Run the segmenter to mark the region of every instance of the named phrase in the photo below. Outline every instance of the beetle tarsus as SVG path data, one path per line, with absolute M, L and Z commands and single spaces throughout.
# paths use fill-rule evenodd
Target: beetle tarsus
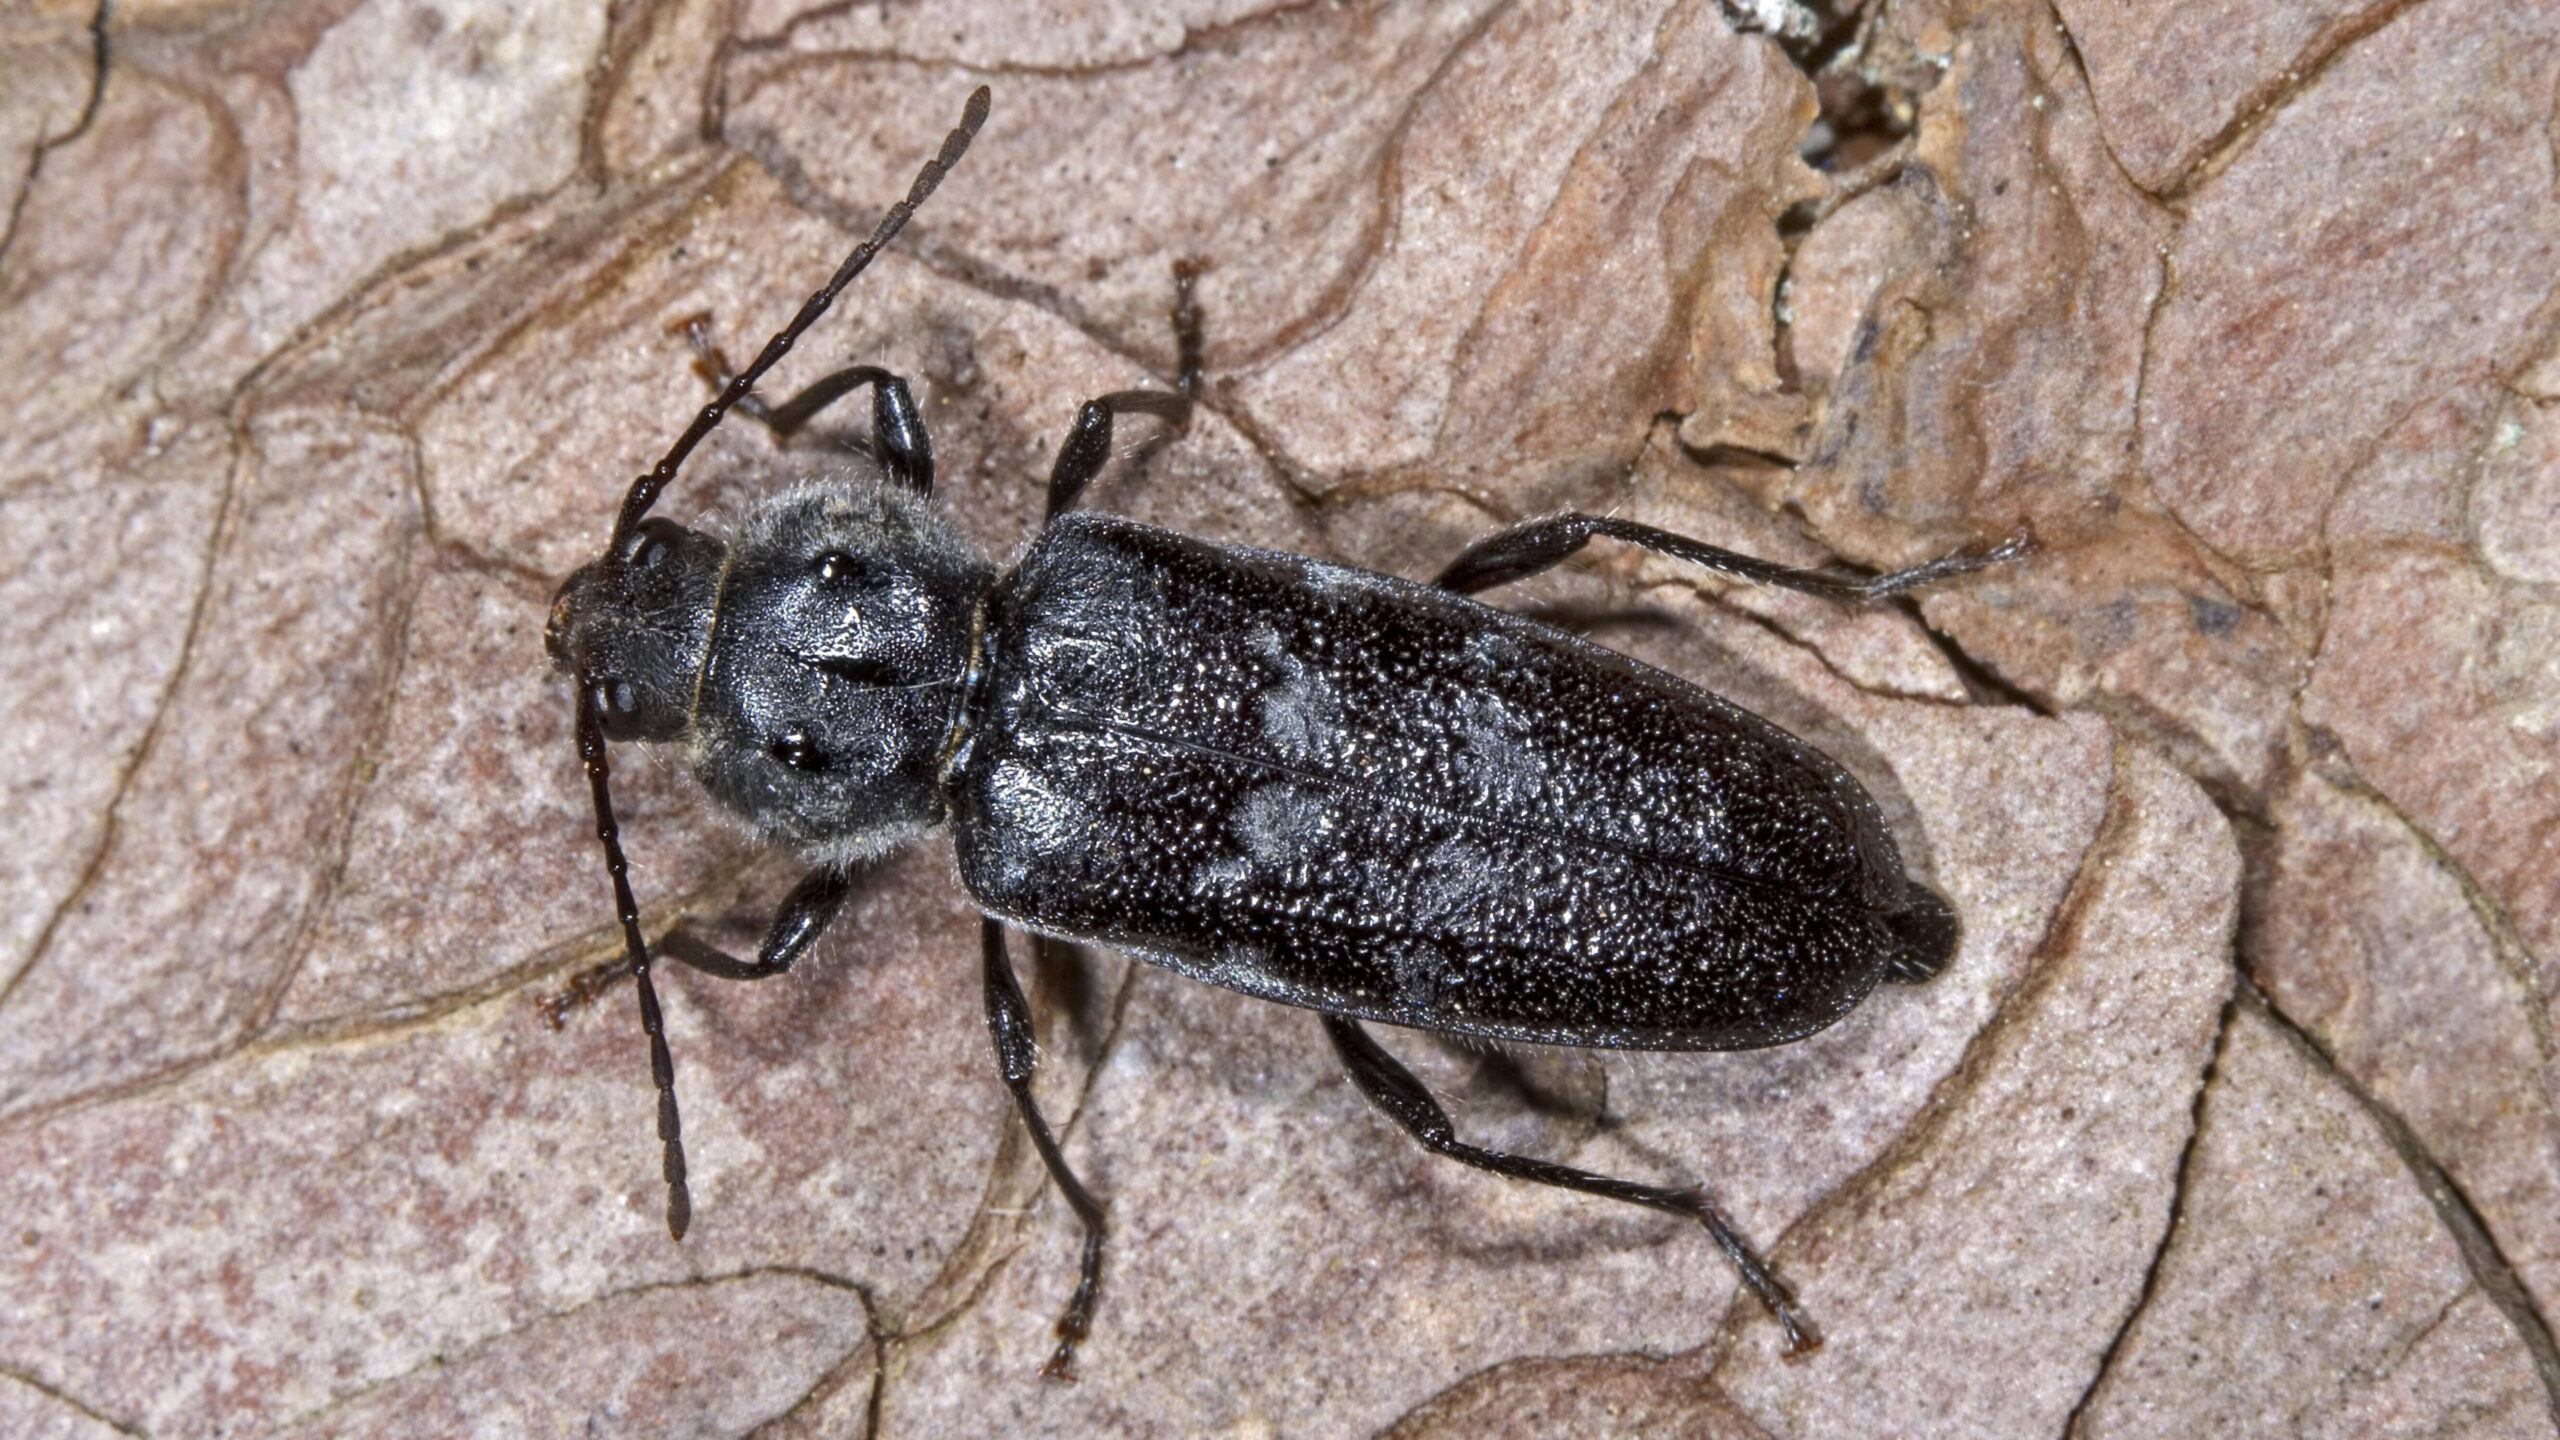
M 1819 1331 L 1799 1307 L 1793 1290 L 1772 1272 L 1765 1261 L 1698 1190 L 1672 1192 L 1687 1197 L 1689 1207 L 1685 1212 L 1697 1219 L 1734 1266 L 1746 1286 L 1781 1327 L 1790 1357 L 1806 1356 L 1823 1344 Z
M 591 966 L 572 977 L 560 991 L 537 1002 L 538 1011 L 547 1027 L 556 1032 L 564 1028 L 570 1012 L 588 1008 L 607 991 L 630 976 L 631 972 L 627 956 L 617 955 L 613 959 Z

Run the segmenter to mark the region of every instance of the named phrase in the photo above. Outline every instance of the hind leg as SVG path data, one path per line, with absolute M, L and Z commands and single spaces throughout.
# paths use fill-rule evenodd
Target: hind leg
M 1994 566 L 2028 553 L 2033 541 L 2023 533 L 1989 550 L 1960 552 L 1904 570 L 1873 577 L 1846 576 L 1832 572 L 1779 565 L 1633 521 L 1573 512 L 1527 520 L 1472 543 L 1435 578 L 1434 585 L 1462 593 L 1472 593 L 1540 573 L 1580 551 L 1594 536 L 1605 536 L 1756 582 L 1850 602 L 1879 599 Z
M 1084 1238 L 1078 1284 L 1054 1328 L 1059 1341 L 1042 1372 L 1053 1379 L 1073 1379 L 1074 1350 L 1088 1336 L 1098 1297 L 1104 1249 L 1105 1219 L 1100 1205 L 1071 1170 L 1030 1089 L 1038 1058 L 1031 1011 L 1007 955 L 1002 922 L 988 917 L 981 922 L 987 1021 L 1004 1081 L 1045 1168 L 1083 1227 Z
M 1458 1139 L 1448 1115 L 1417 1077 L 1376 1043 L 1355 1020 L 1323 1014 L 1324 1028 L 1363 1095 L 1429 1151 L 1499 1175 L 1550 1185 L 1659 1210 L 1697 1221 L 1723 1250 L 1744 1282 L 1780 1324 L 1792 1353 L 1801 1354 L 1819 1347 L 1821 1340 L 1785 1285 L 1775 1277 L 1760 1254 L 1696 1191 L 1644 1185 L 1546 1161 L 1473 1146 Z

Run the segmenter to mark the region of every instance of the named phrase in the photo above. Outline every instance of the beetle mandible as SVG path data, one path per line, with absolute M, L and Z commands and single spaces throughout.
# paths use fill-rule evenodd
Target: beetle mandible
M 989 115 L 983 86 L 907 194 L 626 495 L 606 550 L 559 590 L 546 644 L 576 688 L 576 734 L 619 915 L 624 955 L 598 977 L 635 976 L 658 1099 L 670 1232 L 681 1239 L 691 1217 L 670 1051 L 609 794 L 609 741 L 678 742 L 705 789 L 757 833 L 812 860 L 751 962 L 672 930 L 659 951 L 720 978 L 763 978 L 787 971 L 847 901 L 852 867 L 950 822 L 960 877 L 980 908 L 987 1017 L 1002 1076 L 1039 1156 L 1084 1229 L 1081 1268 L 1047 1370 L 1065 1376 L 1096 1309 L 1106 1223 L 1033 1101 L 1033 1017 L 1007 957 L 1003 926 L 1108 946 L 1211 984 L 1314 1010 L 1359 1091 L 1428 1150 L 1495 1173 L 1666 1211 L 1702 1224 L 1800 1352 L 1821 1342 L 1785 1285 L 1703 1196 L 1466 1144 L 1425 1086 L 1362 1028 L 1368 1021 L 1479 1039 L 1642 1050 L 1728 1050 L 1789 1043 L 1835 1022 L 1881 981 L 1927 980 L 1954 952 L 1957 922 L 1940 897 L 1909 877 L 1874 801 L 1837 763 L 1772 724 L 1664 672 L 1466 595 L 1551 568 L 1600 535 L 1760 582 L 1850 601 L 1888 596 L 2021 554 L 2026 538 L 1870 579 L 1784 567 L 1618 518 L 1567 512 L 1515 525 L 1469 545 L 1428 585 L 1072 510 L 1109 458 L 1115 415 L 1187 422 L 1201 364 L 1190 271 L 1177 269 L 1178 388 L 1119 392 L 1083 404 L 1054 462 L 1042 532 L 1003 574 L 931 507 L 932 445 L 907 383 L 876 366 L 843 369 L 777 406 L 750 391 L 945 178 Z M 647 515 L 691 451 L 734 409 L 788 431 L 834 400 L 868 387 L 881 480 L 810 483 L 760 504 L 726 540 Z

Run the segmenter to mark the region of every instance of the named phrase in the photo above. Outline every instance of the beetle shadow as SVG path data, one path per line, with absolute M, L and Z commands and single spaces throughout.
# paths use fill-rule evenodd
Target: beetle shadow
M 1635 604 L 1603 604 L 1555 599 L 1510 608 L 1507 612 L 1601 644 L 1608 643 L 1596 637 L 1601 632 L 1617 635 L 1636 635 L 1656 638 L 1688 632 L 1692 628 L 1681 618 L 1659 608 Z
M 1126 957 L 1109 957 L 1084 944 L 1034 934 L 1029 940 L 1032 999 L 1037 1030 L 1047 1037 L 1050 1048 L 1082 1068 L 1098 1064 L 1116 1028 L 1117 1010 L 1128 974 Z
M 1516 1046 L 1473 1037 L 1421 1032 L 1439 1059 L 1433 1068 L 1442 1074 L 1434 1090 L 1452 1112 L 1483 1133 L 1469 1136 L 1471 1142 L 1507 1148 L 1516 1142 L 1573 1145 L 1615 1126 L 1608 1112 L 1608 1081 L 1595 1052 L 1567 1047 Z M 1491 1133 L 1519 1131 L 1519 1137 Z

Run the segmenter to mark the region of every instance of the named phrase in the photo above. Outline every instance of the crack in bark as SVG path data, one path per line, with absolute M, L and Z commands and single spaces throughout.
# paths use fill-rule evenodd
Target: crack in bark
M 88 23 L 92 52 L 92 72 L 90 90 L 72 127 L 59 136 L 42 136 L 32 148 L 29 159 L 12 196 L 5 223 L 0 223 L 0 263 L 5 261 L 19 233 L 24 211 L 51 153 L 86 136 L 102 107 L 110 69 L 109 25 L 114 0 L 101 0 Z
M 504 555 L 489 553 L 467 539 L 440 532 L 431 521 L 423 528 L 431 560 L 502 584 L 530 587 L 547 607 L 548 597 L 558 588 L 560 577 Z M 422 474 L 419 493 L 424 510 L 425 492 Z
M 1124 60 L 1108 60 L 1082 65 L 1046 65 L 1023 62 L 989 62 L 954 53 L 885 49 L 797 50 L 795 41 L 803 27 L 839 17 L 865 5 L 863 0 L 835 0 L 794 14 L 776 31 L 757 36 L 731 36 L 729 42 L 737 52 L 799 56 L 961 70 L 974 75 L 1075 79 L 1131 73 L 1160 66 L 1185 57 L 1205 41 L 1211 43 L 1300 14 L 1329 7 L 1320 0 L 1290 0 L 1203 26 L 1184 25 L 1181 38 L 1171 48 Z
M 2157 354 L 2157 330 L 2177 289 L 2172 237 L 2161 239 L 2157 255 L 2157 281 L 2141 327 L 2133 391 L 2129 404 L 2129 434 L 2131 454 L 2126 469 L 2142 472 L 2141 444 L 2145 429 L 2145 405 L 2151 399 L 2150 383 Z M 2144 489 L 2151 489 L 2146 480 Z
M 2046 0 L 2044 18 L 2059 36 L 2065 61 L 2077 72 L 2081 97 L 2089 108 L 2096 145 L 2118 177 L 2134 193 L 2158 205 L 2162 202 L 2134 180 L 2117 151 L 2104 122 L 2105 109 L 2099 102 L 2093 81 L 2088 71 L 2086 56 L 2057 0 Z M 2137 378 L 2137 397 L 2140 392 Z
M 1930 621 L 1916 598 L 1905 597 L 1901 603 L 1907 603 L 1927 638 L 1953 668 L 1974 703 L 2007 704 L 2044 719 L 2056 719 L 2065 713 L 2000 674 L 1989 662 L 1971 653 L 1954 634 Z
M 234 537 L 244 504 L 239 473 L 252 447 L 242 424 L 235 419 L 227 428 L 231 452 L 212 524 L 208 528 L 202 568 L 179 647 L 141 736 L 128 755 L 104 808 L 98 837 L 75 882 L 46 917 L 16 971 L 0 982 L 0 1009 L 5 1009 L 25 980 L 49 957 L 53 940 L 63 922 L 86 898 L 116 846 L 122 812 L 140 773 L 153 754 L 178 693 L 192 670 L 198 645 L 204 634 L 221 559 Z
M 2500 970 L 2523 991 L 2525 1017 L 2536 1041 L 2537 1054 L 2546 1064 L 2560 1057 L 2560 1035 L 2555 1035 L 2551 996 L 2545 993 L 2539 958 L 2523 938 L 2506 908 L 2443 843 L 2392 796 L 2362 775 L 2345 743 L 2322 731 L 2326 752 L 2307 767 L 2336 789 L 2379 806 L 2414 838 L 2434 866 L 2455 884 L 2470 911 L 2482 927 Z M 2320 656 L 2315 651 L 2308 663 L 2302 690 L 2307 690 Z M 2427 554 L 2447 548 L 2430 543 L 2408 547 Z M 2272 825 L 2269 815 L 2251 813 L 2248 818 Z M 2297 690 L 2293 723 L 2301 727 Z
M 430 574 L 418 552 L 429 549 L 420 510 L 420 526 L 386 563 L 400 572 L 376 632 L 376 640 L 389 655 L 370 696 L 346 706 L 360 716 L 334 795 L 313 809 L 329 813 L 329 833 L 307 858 L 315 877 L 313 889 L 277 944 L 284 959 L 269 972 L 264 990 L 240 1022 L 244 1037 L 265 1033 L 307 962 L 313 933 L 333 906 L 345 874 L 365 795 L 372 788 L 396 718 L 400 688 L 410 660 L 412 620 Z M 423 463 L 415 436 L 401 432 L 409 493 L 423 499 Z
M 1276 328 L 1260 351 L 1222 356 L 1222 370 L 1244 373 L 1290 353 L 1327 332 L 1352 312 L 1352 303 L 1390 251 L 1400 208 L 1400 158 L 1419 108 L 1438 92 L 1449 71 L 1514 5 L 1508 1 L 1490 6 L 1467 31 L 1453 39 L 1382 129 L 1375 148 L 1377 202 L 1368 233 L 1352 246 L 1349 261 L 1334 283 L 1321 287 L 1305 314 Z M 1053 286 L 1003 274 L 987 263 L 936 243 L 929 227 L 909 226 L 908 252 L 938 275 L 973 286 L 998 299 L 1034 305 L 1088 337 L 1103 348 L 1152 373 L 1152 365 L 1129 349 L 1124 339 L 1104 331 L 1078 304 Z M 760 164 L 799 208 L 853 233 L 866 233 L 875 218 L 867 211 L 856 213 L 835 199 L 769 137 L 728 137 L 724 123 L 724 145 Z M 929 63 L 897 52 L 824 52 L 793 56 L 786 64 L 755 78 L 743 95 L 728 99 L 724 111 L 778 79 L 818 65 L 854 63 L 917 65 Z M 1037 68 L 973 67 L 973 73 L 1047 73 Z M 1283 473 L 1312 474 L 1311 468 L 1288 461 Z M 1271 454 L 1266 442 L 1255 447 Z
M 203 1071 L 232 1061 L 248 1061 L 345 1044 L 362 1038 L 389 1039 L 436 1025 L 461 1012 L 534 988 L 565 974 L 585 970 L 621 955 L 620 931 L 608 921 L 581 938 L 538 953 L 535 958 L 468 987 L 427 996 L 406 1005 L 384 1004 L 337 1022 L 324 1020 L 250 1034 L 74 1094 L 0 1115 L 0 1136 L 32 1129 L 69 1114 L 169 1091 Z M 704 905 L 707 898 L 732 887 L 757 862 L 752 858 L 706 871 L 700 883 L 643 912 L 644 925 L 661 934 Z
M 760 1423 L 747 1432 L 748 1440 L 767 1434 L 802 1434 L 803 1414 L 841 1393 L 853 1379 L 845 1372 L 867 1352 L 869 1389 L 865 1404 L 864 1438 L 878 1435 L 886 1377 L 887 1333 L 880 1319 L 880 1309 L 870 1287 L 849 1278 L 791 1267 L 770 1267 L 774 1272 L 794 1274 L 856 1294 L 862 1304 L 865 1324 L 864 1342 L 843 1354 L 827 1368 L 782 1412 Z
M 2348 492 L 2393 445 L 2395 437 L 2421 413 L 2452 402 L 2477 381 L 2465 375 L 2440 389 L 2416 395 L 2372 429 L 2350 457 L 2336 467 L 2334 479 L 2322 497 L 2314 528 L 2317 538 L 2316 559 L 2307 567 L 2317 571 L 2325 589 L 2334 589 L 2339 549 L 2330 540 L 2331 521 Z M 2467 568 L 2495 582 L 2504 579 L 2478 555 L 2477 530 L 2470 523 L 2469 510 L 2489 445 L 2497 431 L 2493 412 L 2478 427 L 2478 441 L 2464 450 L 2463 462 L 2468 472 L 2458 491 L 2456 525 L 2468 538 L 2458 542 L 2442 542 L 2441 548 L 2455 553 Z M 2295 696 L 2309 687 L 2311 671 L 2326 640 L 2331 607 L 2323 606 L 2320 636 L 2306 654 L 2304 679 Z M 2344 547 L 2349 559 L 2368 558 L 2396 547 L 2391 539 Z M 2544 305 L 2560 291 L 2545 292 Z M 2435 542 L 2419 542 L 2426 548 L 2439 548 Z
M 233 429 L 232 455 L 209 532 L 204 566 L 181 642 L 151 715 L 110 791 L 95 845 L 69 890 L 47 915 L 15 970 L 0 982 L 0 1008 L 5 1008 L 27 976 L 45 959 L 60 925 L 89 892 L 115 844 L 119 813 L 135 779 L 150 754 L 178 688 L 190 667 L 213 585 L 215 564 L 234 514 L 243 437 Z M 4 263 L 18 236 L 24 212 L 50 153 L 87 135 L 101 109 L 110 70 L 109 22 L 114 0 L 101 0 L 89 22 L 93 59 L 90 91 L 75 125 L 62 135 L 43 137 L 34 148 L 11 203 L 5 227 L 0 227 L 0 261 Z
M 1737 590 L 1757 590 L 1747 581 L 1733 581 L 1721 586 L 1709 580 L 1684 577 L 1666 577 L 1648 582 L 1639 580 L 1633 587 L 1640 596 L 1665 589 L 1692 597 L 1700 605 L 1759 629 L 1787 649 L 1806 658 L 1847 689 L 1870 698 L 1921 705 L 1943 710 L 1973 709 L 1971 700 L 1953 701 L 1940 696 L 1872 685 L 1841 669 L 1819 643 L 1789 627 L 1783 618 L 1734 604 L 1728 597 Z M 1932 640 L 1941 653 L 1959 653 L 1952 640 L 1934 633 L 1906 595 L 1868 603 L 1902 612 Z M 1865 613 L 1865 608 L 1853 602 L 1841 602 L 1841 614 Z M 1681 676 L 1694 686 L 1710 688 L 1694 678 Z
M 2283 1012 L 2244 972 L 2240 978 L 2239 1001 L 2284 1037 L 2306 1061 L 2337 1086 L 2372 1120 L 2408 1172 L 2455 1244 L 2476 1288 L 2500 1311 L 2517 1336 L 2545 1390 L 2548 1411 L 2555 1424 L 2560 1424 L 2560 1353 L 2552 1329 L 2467 1194 L 2429 1152 L 2411 1124 L 2357 1081 L 2312 1033 Z
M 609 5 L 606 33 L 590 68 L 586 102 L 579 115 L 576 174 L 601 190 L 618 178 L 607 156 L 605 126 L 615 108 L 634 89 L 633 67 L 682 16 L 685 0 L 642 0 L 646 8 L 626 21 L 620 5 Z M 705 144 L 714 140 L 710 119 L 713 113 L 712 90 L 730 50 L 733 38 L 724 31 L 713 43 L 695 94 L 694 139 Z M 645 162 L 638 169 L 645 170 L 659 167 Z
M 2273 80 L 2239 99 L 2231 119 L 2208 141 L 2194 160 L 2160 192 L 2144 192 L 2162 204 L 2174 206 L 2194 196 L 2200 189 L 2226 171 L 2273 120 L 2364 41 L 2423 4 L 2426 0 L 2397 0 L 2336 31 L 2327 49 L 2304 65 L 2287 65 Z
M 2218 1075 L 2237 1015 L 2238 991 L 2226 999 L 2217 1028 L 2214 1047 L 2201 1070 L 2190 1104 L 2190 1133 L 2182 1149 L 2172 1188 L 2169 1210 L 2134 1301 L 2104 1347 L 2086 1388 L 2068 1413 L 2062 1432 L 2066 1440 L 2079 1435 L 2088 1410 L 2114 1369 L 2122 1348 L 2154 1298 L 2162 1269 L 2182 1225 L 2204 1127 L 2204 1110 Z
M 1486 268 L 1486 281 L 1464 328 L 1459 331 L 1446 364 L 1437 367 L 1450 381 L 1436 412 L 1426 451 L 1427 457 L 1439 457 L 1451 433 L 1453 402 L 1482 344 L 1491 305 L 1521 276 L 1565 198 L 1572 191 L 1584 160 L 1619 138 L 1612 130 L 1629 95 L 1665 69 L 1666 32 L 1679 22 L 1680 10 L 1674 5 L 1661 10 L 1654 25 L 1648 56 L 1617 83 L 1605 101 L 1587 107 L 1588 119 L 1571 153 L 1557 169 L 1554 181 L 1500 263 Z M 1654 357 L 1638 373 L 1657 372 L 1682 360 L 1688 343 L 1688 319 L 1701 286 L 1684 287 L 1680 275 L 1665 276 L 1670 302 Z M 1509 6 L 1490 8 L 1481 24 L 1450 49 L 1415 101 L 1437 89 L 1449 63 L 1475 45 Z M 1639 454 L 1649 438 L 1650 425 L 1634 437 L 1628 454 Z M 1417 102 L 1397 128 L 1401 138 Z M 1426 458 L 1422 468 L 1434 469 L 1434 459 Z M 1379 254 L 1394 247 L 1380 245 Z
M 2290 644 L 2290 632 L 2259 598 L 2259 586 L 2234 583 L 2271 572 L 2248 563 L 2205 538 L 2179 509 L 2160 493 L 2143 458 L 2144 414 L 2156 352 L 2156 332 L 2176 294 L 2174 235 L 2158 241 L 2159 283 L 2143 323 L 2128 430 L 2130 457 L 2119 475 L 2128 499 L 2138 504 L 2143 512 L 2158 516 L 2192 551 L 2201 570 L 2230 596 L 2236 607 L 2266 622 Z M 2296 648 L 2302 677 L 2294 693 L 2308 683 L 2310 656 Z
M 622 1302 L 657 1294 L 712 1290 L 768 1276 L 792 1278 L 855 1296 L 865 1313 L 864 1341 L 833 1362 L 793 1404 L 749 1433 L 761 1433 L 767 1426 L 786 1419 L 802 1405 L 821 1398 L 825 1383 L 866 1346 L 876 1351 L 877 1308 L 869 1288 L 851 1278 L 805 1266 L 772 1264 L 747 1266 L 715 1274 L 697 1274 L 597 1292 L 567 1306 L 546 1310 L 482 1335 L 456 1350 L 436 1350 L 407 1370 L 377 1378 L 276 1424 L 273 1433 L 284 1434 L 309 1428 L 373 1396 L 398 1387 L 421 1375 L 444 1370 L 498 1350 L 510 1341 Z
M 0 1361 L 0 1380 L 14 1381 L 77 1413 L 82 1417 L 122 1435 L 147 1438 L 149 1432 L 137 1424 L 119 1420 L 17 1364 Z
M 1320 288 L 1307 312 L 1275 329 L 1263 347 L 1254 353 L 1222 356 L 1222 370 L 1247 373 L 1320 337 L 1351 314 L 1354 301 L 1388 254 L 1400 211 L 1401 155 L 1418 111 L 1454 66 L 1513 6 L 1507 2 L 1490 6 L 1467 31 L 1452 40 L 1384 128 L 1376 145 L 1375 203 L 1366 232 L 1352 245 L 1347 262 L 1333 282 Z M 999 272 L 981 260 L 937 243 L 930 231 L 909 229 L 909 255 L 933 273 L 1002 300 L 1038 307 L 1105 349 L 1153 376 L 1153 363 L 1129 349 L 1124 339 L 1103 329 L 1070 297 L 1048 285 Z M 1204 383 L 1197 403 L 1222 419 L 1302 498 L 1324 500 L 1363 476 L 1332 477 L 1336 484 L 1318 485 L 1322 473 L 1289 455 L 1283 446 L 1245 414 L 1220 407 L 1212 387 Z M 857 230 L 871 221 L 850 216 L 788 156 L 750 139 L 727 139 L 725 144 L 761 165 L 798 207 L 839 226 Z M 833 54 L 801 57 L 754 82 L 757 87 L 794 68 L 820 60 L 914 64 L 914 58 L 901 54 Z M 1284 6 L 1220 28 L 1237 29 L 1296 8 Z M 1187 45 L 1207 31 L 1186 33 Z

